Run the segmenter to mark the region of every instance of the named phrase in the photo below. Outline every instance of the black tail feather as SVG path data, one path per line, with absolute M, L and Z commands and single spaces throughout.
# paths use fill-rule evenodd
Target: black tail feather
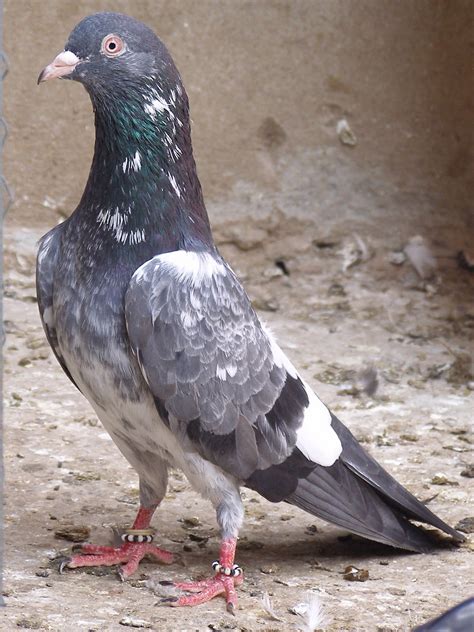
M 348 468 L 374 488 L 391 505 L 399 510 L 405 516 L 434 526 L 452 536 L 455 540 L 464 541 L 465 537 L 448 525 L 432 512 L 382 468 L 382 466 L 365 451 L 352 434 L 336 416 L 332 415 L 332 425 L 341 440 L 343 451 L 340 458 Z
M 405 519 L 395 511 L 366 483 L 353 474 L 341 461 L 337 461 L 332 467 L 318 466 L 307 478 L 300 481 L 296 490 L 288 497 L 287 501 L 325 520 L 366 538 L 397 547 L 419 552 L 426 552 L 433 548 L 433 543 L 426 533 Z
M 409 518 L 430 524 L 451 535 L 456 541 L 463 541 L 464 537 L 436 516 L 393 478 L 363 449 L 350 432 L 337 418 L 333 416 L 332 424 L 340 439 L 343 447 L 342 454 L 332 467 L 317 466 L 306 478 L 299 480 L 296 490 L 287 497 L 287 501 L 317 516 L 364 537 L 400 548 L 420 552 L 425 552 L 433 548 L 433 542 L 426 532 L 411 523 Z

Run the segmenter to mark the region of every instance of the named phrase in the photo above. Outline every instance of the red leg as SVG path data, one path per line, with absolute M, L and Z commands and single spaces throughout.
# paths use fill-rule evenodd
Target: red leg
M 173 606 L 189 606 L 198 605 L 209 601 L 216 596 L 221 594 L 225 597 L 228 611 L 233 614 L 237 604 L 237 594 L 235 588 L 243 582 L 243 574 L 240 568 L 236 572 L 234 563 L 236 544 L 236 538 L 229 538 L 222 541 L 220 549 L 220 554 L 215 576 L 210 579 L 196 582 L 183 582 L 174 584 L 178 589 L 193 593 L 192 595 L 185 595 L 178 598 L 167 598 L 163 600 Z
M 173 554 L 148 542 L 125 542 L 119 547 L 98 546 L 86 543 L 78 547 L 82 553 L 65 560 L 61 563 L 59 569 L 61 573 L 65 567 L 74 568 L 90 566 L 111 566 L 119 564 L 123 564 L 118 571 L 122 581 L 131 576 L 137 569 L 140 562 L 146 554 L 159 561 L 169 565 L 173 560 Z M 132 528 L 134 530 L 144 530 L 149 528 L 150 522 L 156 507 L 150 508 L 140 507 Z

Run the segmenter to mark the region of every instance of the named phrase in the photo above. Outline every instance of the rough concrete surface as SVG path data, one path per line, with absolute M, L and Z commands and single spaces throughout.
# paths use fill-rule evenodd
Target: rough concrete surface
M 111 543 L 113 527 L 130 524 L 138 504 L 137 478 L 95 418 L 93 411 L 62 373 L 45 340 L 35 306 L 34 261 L 37 237 L 72 211 L 81 193 L 92 152 L 93 122 L 89 101 L 81 86 L 63 81 L 35 88 L 37 73 L 61 49 L 72 26 L 88 12 L 107 9 L 130 13 L 152 25 L 173 51 L 190 95 L 196 157 L 219 247 L 242 279 L 257 309 L 308 381 L 374 456 L 445 521 L 472 531 L 473 502 L 473 272 L 459 264 L 457 253 L 472 246 L 472 97 L 470 67 L 472 4 L 463 0 L 417 2 L 282 0 L 133 1 L 5 0 L 5 40 L 12 68 L 6 85 L 5 111 L 10 125 L 6 172 L 17 196 L 5 233 L 5 379 L 6 549 L 4 594 L 7 607 L 0 612 L 0 630 L 113 631 L 142 627 L 157 630 L 306 630 L 303 618 L 289 611 L 312 594 L 318 597 L 326 613 L 325 630 L 406 631 L 473 593 L 472 538 L 457 548 L 445 540 L 433 555 L 410 555 L 359 539 L 287 505 L 273 505 L 245 490 L 246 517 L 236 557 L 246 574 L 236 618 L 226 614 L 222 598 L 189 611 L 162 606 L 152 587 L 159 581 L 208 575 L 219 544 L 213 509 L 192 491 L 178 471 L 171 476 L 168 496 L 154 518 L 160 544 L 181 555 L 181 562 L 165 567 L 145 561 L 134 579 L 121 584 L 114 570 L 57 572 L 56 556 L 69 550 L 73 543 L 58 536 L 85 537 L 96 543 Z M 430 278 L 421 279 L 402 250 L 414 235 L 422 235 L 437 263 Z M 379 385 L 372 397 L 360 392 L 360 371 L 374 367 Z M 369 572 L 365 582 L 348 582 L 342 575 L 349 564 Z M 261 603 L 268 594 L 277 618 L 272 619 Z
M 218 535 L 212 508 L 191 490 L 178 472 L 171 477 L 169 494 L 155 518 L 160 544 L 182 555 L 183 563 L 165 567 L 143 562 L 135 580 L 122 584 L 113 570 L 58 573 L 54 557 L 72 545 L 54 534 L 70 526 L 91 528 L 90 540 L 99 543 L 112 542 L 111 527 L 130 523 L 137 507 L 138 493 L 136 477 L 102 429 L 88 405 L 62 373 L 44 339 L 34 302 L 33 253 L 37 232 L 21 228 L 9 232 L 7 246 L 6 313 L 8 334 L 5 363 L 7 500 L 5 592 L 7 607 L 1 614 L 6 631 L 16 626 L 45 630 L 120 630 L 123 618 L 141 619 L 154 630 L 290 630 L 302 625 L 300 618 L 287 610 L 306 599 L 308 589 L 321 598 L 330 622 L 328 630 L 407 630 L 472 593 L 472 541 L 457 548 L 445 543 L 432 555 L 409 555 L 354 538 L 345 539 L 342 531 L 286 505 L 273 505 L 245 490 L 246 515 L 237 558 L 246 570 L 246 581 L 240 592 L 240 608 L 235 618 L 225 614 L 222 599 L 192 610 L 176 610 L 156 604 L 160 599 L 147 588 L 145 581 L 205 576 L 218 550 Z M 468 353 L 474 326 L 474 310 L 468 299 L 474 284 L 473 274 L 450 264 L 430 283 L 421 283 L 406 262 L 399 268 L 389 263 L 383 247 L 377 248 L 373 258 L 341 272 L 346 255 L 354 249 L 351 241 L 315 246 L 310 228 L 292 225 L 293 230 L 266 222 L 253 231 L 233 229 L 234 241 L 220 246 L 245 281 L 256 306 L 277 335 L 290 357 L 333 410 L 346 422 L 371 453 L 438 514 L 453 525 L 472 514 L 472 434 L 473 386 L 472 363 Z M 354 395 L 354 372 L 370 365 L 376 369 L 380 385 L 374 397 Z M 343 580 L 343 571 L 350 563 L 369 572 L 369 580 L 362 583 Z M 262 608 L 262 594 L 268 594 L 281 621 L 271 621 Z M 289 276 L 273 263 L 284 259 Z

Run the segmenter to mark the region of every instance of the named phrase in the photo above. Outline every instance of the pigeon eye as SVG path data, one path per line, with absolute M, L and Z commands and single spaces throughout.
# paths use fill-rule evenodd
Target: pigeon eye
M 123 41 L 118 35 L 110 34 L 103 39 L 101 47 L 101 51 L 108 57 L 115 57 L 121 54 L 125 49 L 125 45 Z

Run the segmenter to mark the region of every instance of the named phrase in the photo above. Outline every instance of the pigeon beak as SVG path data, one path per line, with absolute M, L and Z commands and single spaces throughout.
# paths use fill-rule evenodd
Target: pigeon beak
M 81 60 L 74 53 L 65 50 L 58 54 L 51 64 L 50 64 L 43 69 L 39 75 L 37 83 L 40 84 L 41 82 L 56 78 L 64 77 L 72 73 L 76 66 Z

